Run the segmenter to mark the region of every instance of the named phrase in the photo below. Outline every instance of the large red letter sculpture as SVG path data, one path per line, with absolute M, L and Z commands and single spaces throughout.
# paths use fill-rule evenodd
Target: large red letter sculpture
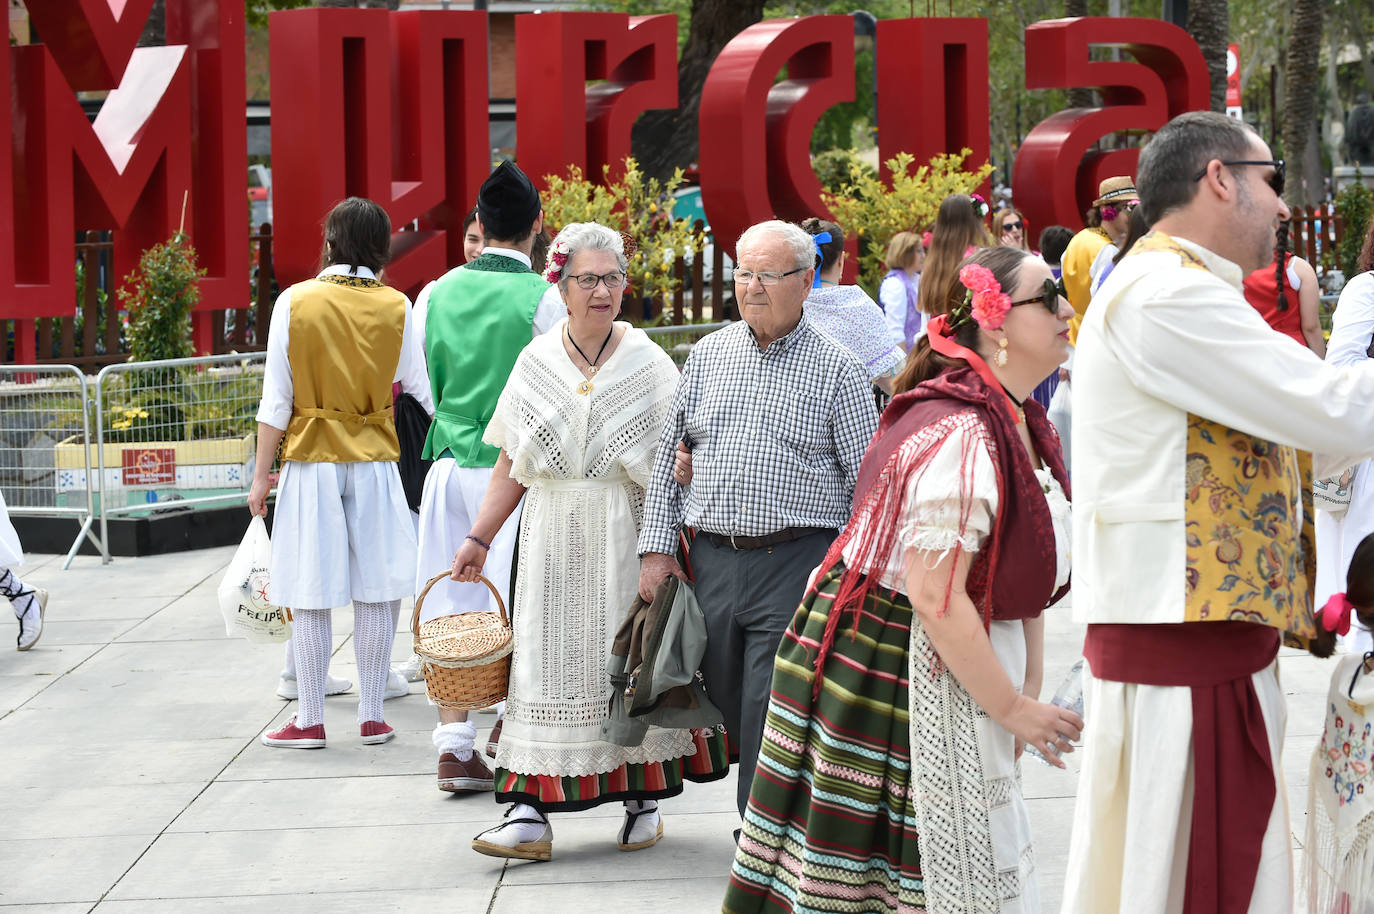
M 913 169 L 928 162 L 932 157 L 969 148 L 972 152 L 965 166 L 978 167 L 989 159 L 988 20 L 979 18 L 911 18 L 880 21 L 877 26 L 878 135 L 880 159 L 884 163 L 901 151 L 914 155 Z
M 630 154 L 631 127 L 641 111 L 677 106 L 676 15 L 637 17 L 611 13 L 551 13 L 516 17 L 516 128 L 520 167 L 541 187 L 546 174 L 561 175 L 574 164 L 592 181 L 601 182 L 603 166 L 609 166 L 611 181 L 623 173 L 623 159 Z M 587 80 L 602 80 L 588 87 Z
M 1082 213 L 1097 195 L 1098 182 L 1113 175 L 1134 175 L 1139 150 L 1135 148 L 1105 152 L 1091 151 L 1100 138 L 1115 132 L 1138 133 L 1156 130 L 1177 114 L 1210 108 L 1209 74 L 1200 48 L 1182 28 L 1160 20 L 1138 18 L 1082 18 L 1039 22 L 1026 29 L 1026 85 L 1033 89 L 1092 87 L 1102 92 L 1104 107 L 1060 111 L 1035 127 L 1020 147 L 1013 170 L 1014 199 L 1032 225 L 1062 224 L 1074 228 L 1081 225 Z M 1127 52 L 1135 61 L 1091 61 L 1090 51 L 1094 46 L 1114 46 Z
M 314 275 L 322 243 L 323 218 L 333 204 L 350 195 L 366 197 L 384 206 L 397 230 L 416 222 L 415 230 L 398 231 L 393 237 L 389 282 L 412 293 L 462 259 L 461 223 L 488 171 L 486 18 L 481 12 L 353 10 L 282 11 L 271 15 L 270 54 L 273 79 L 273 153 L 276 223 L 274 255 L 282 286 Z
M 244 36 L 241 10 L 235 13 L 232 1 L 170 0 L 166 5 L 169 46 L 134 49 L 150 5 L 149 0 L 129 0 L 116 17 L 110 0 L 49 0 L 31 4 L 31 14 L 47 45 L 11 48 L 12 104 L 12 157 L 0 198 L 13 191 L 13 223 L 24 227 L 0 242 L 0 277 L 10 316 L 17 318 L 16 357 L 25 362 L 35 357 L 31 317 L 71 315 L 73 304 L 73 243 L 77 229 L 115 230 L 114 273 L 119 277 L 133 269 L 143 249 L 169 238 L 184 223 L 209 274 L 202 286 L 201 309 L 242 307 L 246 300 L 247 248 L 242 237 L 246 189 L 244 105 Z M 72 90 L 111 89 L 93 125 L 89 124 Z M 197 315 L 197 340 L 202 349 L 210 344 L 204 313 Z
M 775 217 L 794 221 L 811 216 L 830 216 L 821 199 L 822 188 L 810 164 L 810 139 L 816 122 L 829 106 L 854 99 L 853 20 L 846 16 L 817 16 L 800 19 L 772 20 L 754 25 L 740 33 L 721 51 L 704 84 L 700 107 L 700 170 L 704 208 L 711 218 L 713 235 L 732 252 L 739 235 L 751 224 Z M 775 84 L 774 78 L 785 65 L 789 78 Z

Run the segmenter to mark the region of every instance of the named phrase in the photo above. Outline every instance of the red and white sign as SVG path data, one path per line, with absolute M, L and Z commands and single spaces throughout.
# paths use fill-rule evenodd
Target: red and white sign
M 1226 102 L 1227 107 L 1238 107 L 1242 106 L 1240 65 L 1239 60 L 1239 46 L 1233 43 L 1228 45 L 1226 61 L 1227 71 L 1227 79 Z
M 174 448 L 126 448 L 122 453 L 122 481 L 124 486 L 140 486 L 166 484 L 176 482 L 176 453 Z

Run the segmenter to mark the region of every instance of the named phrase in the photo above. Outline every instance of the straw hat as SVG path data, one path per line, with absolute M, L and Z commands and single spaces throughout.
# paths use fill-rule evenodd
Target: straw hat
M 1103 180 L 1099 186 L 1099 198 L 1093 201 L 1092 205 L 1096 206 L 1134 199 L 1138 199 L 1138 193 L 1131 178 L 1127 176 L 1118 176 Z

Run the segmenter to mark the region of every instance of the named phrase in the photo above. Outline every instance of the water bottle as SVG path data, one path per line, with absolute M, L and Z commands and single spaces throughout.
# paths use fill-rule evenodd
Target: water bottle
M 1070 710 L 1082 717 L 1084 709 L 1083 666 L 1084 662 L 1081 657 L 1073 666 L 1059 687 L 1050 703 L 1056 706 Z M 1027 744 L 1026 754 L 1051 767 L 1057 767 L 1047 760 L 1037 747 Z

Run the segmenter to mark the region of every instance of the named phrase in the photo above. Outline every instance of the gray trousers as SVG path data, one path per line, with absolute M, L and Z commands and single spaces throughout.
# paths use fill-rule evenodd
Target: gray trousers
M 722 712 L 726 728 L 739 751 L 737 803 L 741 818 L 745 812 L 760 748 L 770 692 L 775 654 L 802 598 L 809 573 L 820 563 L 837 533 L 823 532 L 771 547 L 743 551 L 717 546 L 700 535 L 694 540 L 690 555 L 698 600 L 706 620 L 709 645 L 701 668 L 709 696 Z

